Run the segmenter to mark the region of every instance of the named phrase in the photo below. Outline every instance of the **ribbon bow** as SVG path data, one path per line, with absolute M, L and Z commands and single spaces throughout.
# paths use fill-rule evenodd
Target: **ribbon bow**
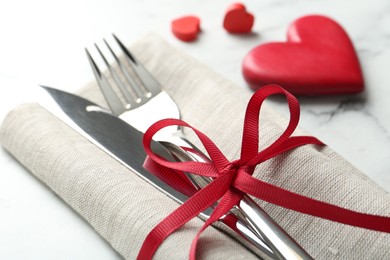
M 291 136 L 298 124 L 300 112 L 298 100 L 291 94 L 277 85 L 270 85 L 260 89 L 253 95 L 248 104 L 245 116 L 240 159 L 230 162 L 210 139 L 204 134 L 183 121 L 176 119 L 166 119 L 156 122 L 144 134 L 144 148 L 150 160 L 149 166 L 162 172 L 182 189 L 193 195 L 189 199 L 158 224 L 147 236 L 138 255 L 138 259 L 151 259 L 158 248 L 165 238 L 210 206 L 219 201 L 210 217 L 196 235 L 191 245 L 190 254 L 190 259 L 195 259 L 197 243 L 201 233 L 210 225 L 228 212 L 232 207 L 238 203 L 246 193 L 260 199 L 292 210 L 338 222 L 379 231 L 390 232 L 390 218 L 356 212 L 323 202 L 289 191 L 252 177 L 255 167 L 259 164 L 292 149 L 306 144 L 323 145 L 322 141 L 310 136 Z M 153 137 L 160 129 L 174 125 L 191 128 L 197 135 L 203 144 L 211 160 L 210 163 L 187 161 L 189 162 L 170 162 L 153 153 L 150 146 Z M 258 149 L 260 108 L 266 98 L 275 94 L 282 94 L 286 97 L 290 113 L 290 120 L 288 126 L 278 139 L 268 147 L 259 152 Z M 187 186 L 185 181 L 178 181 L 176 173 L 190 172 L 194 174 L 215 178 L 210 184 L 195 193 Z

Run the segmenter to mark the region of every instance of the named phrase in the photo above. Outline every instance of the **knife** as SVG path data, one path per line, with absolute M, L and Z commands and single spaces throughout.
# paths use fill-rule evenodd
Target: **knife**
M 84 98 L 57 89 L 44 86 L 40 86 L 39 90 L 39 104 L 102 150 L 111 156 L 136 174 L 172 199 L 182 205 L 189 197 L 175 189 L 145 169 L 143 166 L 146 156 L 142 143 L 143 133 L 134 128 L 116 116 L 112 115 L 110 111 Z M 270 248 L 250 230 L 247 226 L 240 222 L 233 223 L 227 219 L 223 218 L 220 220 L 222 227 L 216 226 L 218 228 L 236 238 L 235 232 L 250 243 L 243 243 L 247 248 L 255 252 L 264 254 L 272 258 L 276 257 Z M 171 153 L 164 147 L 157 142 L 152 141 L 152 148 L 156 153 L 165 158 L 173 160 Z M 214 208 L 211 207 L 202 212 L 199 217 L 204 220 L 210 217 Z

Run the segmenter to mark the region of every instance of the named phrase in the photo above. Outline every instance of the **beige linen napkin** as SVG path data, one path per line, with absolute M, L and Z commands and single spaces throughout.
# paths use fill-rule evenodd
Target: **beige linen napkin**
M 2 124 L 0 138 L 2 145 L 33 173 L 90 223 L 121 255 L 128 259 L 134 259 L 146 235 L 162 218 L 174 210 L 178 205 L 86 140 L 37 104 L 25 104 L 11 111 Z M 171 47 L 160 38 L 151 34 L 142 38 L 131 47 L 133 51 L 177 102 L 183 115 L 183 119 L 208 135 L 221 149 L 230 160 L 239 157 L 243 119 L 246 106 L 251 94 L 249 90 L 234 85 L 190 57 Z M 256 170 L 257 177 L 291 191 L 357 211 L 390 216 L 390 195 L 329 148 L 320 148 L 308 145 L 261 164 Z M 344 225 L 298 213 L 270 204 L 259 201 L 260 205 L 293 237 L 316 259 L 382 259 L 390 257 L 390 235 Z M 257 257 L 237 242 L 214 228 L 210 228 L 202 235 L 198 259 L 249 259 Z M 187 259 L 190 242 L 202 223 L 200 219 L 195 219 L 166 240 L 155 255 L 155 259 Z M 261 114 L 261 147 L 268 146 L 284 129 L 288 121 L 265 105 Z M 82 95 L 93 101 L 105 104 L 95 82 L 83 88 Z M 188 130 L 187 135 L 190 140 L 199 145 L 193 133 Z

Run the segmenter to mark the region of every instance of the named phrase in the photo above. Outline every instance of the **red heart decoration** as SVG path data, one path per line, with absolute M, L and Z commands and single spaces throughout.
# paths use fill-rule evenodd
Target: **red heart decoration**
M 245 79 L 254 90 L 265 85 L 274 83 L 280 85 L 295 94 L 307 95 L 338 94 L 356 93 L 362 91 L 364 86 L 363 78 L 358 58 L 356 54 L 352 43 L 344 29 L 336 22 L 324 16 L 313 15 L 303 17 L 292 23 L 288 29 L 287 42 L 281 43 L 272 43 L 264 44 L 254 48 L 244 59 L 243 64 L 243 74 Z
M 246 9 L 244 5 L 240 3 L 236 3 L 229 6 L 225 14 L 224 20 L 223 22 L 223 26 L 228 32 L 233 33 L 250 33 L 254 22 L 254 16 L 246 11 Z
M 198 33 L 201 31 L 200 28 L 200 20 L 198 17 L 194 16 L 185 16 L 180 18 L 179 18 L 172 21 L 171 28 L 174 35 L 179 39 L 186 42 L 193 41 L 197 38 Z

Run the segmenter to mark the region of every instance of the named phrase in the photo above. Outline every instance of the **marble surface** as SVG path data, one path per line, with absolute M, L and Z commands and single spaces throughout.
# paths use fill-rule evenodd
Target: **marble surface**
M 390 73 L 390 2 L 386 0 L 371 1 L 367 0 L 352 1 L 320 0 L 316 1 L 300 0 L 283 1 L 279 0 L 255 1 L 242 1 L 256 17 L 253 34 L 243 36 L 230 35 L 222 29 L 223 10 L 233 1 L 177 0 L 144 1 L 128 0 L 116 0 L 112 1 L 94 0 L 79 1 L 73 0 L 59 2 L 42 0 L 32 1 L 22 0 L 3 3 L 0 13 L 1 36 L 0 47 L 0 83 L 3 91 L 0 97 L 0 120 L 17 104 L 29 99 L 36 82 L 73 92 L 94 78 L 84 54 L 84 47 L 91 47 L 95 41 L 99 41 L 113 32 L 128 44 L 148 32 L 154 32 L 164 37 L 167 41 L 191 55 L 243 88 L 247 87 L 241 73 L 241 62 L 246 53 L 259 44 L 274 41 L 285 41 L 286 27 L 294 20 L 304 15 L 313 14 L 327 15 L 340 23 L 346 30 L 354 43 L 362 66 L 366 85 L 365 93 L 358 95 L 330 97 L 300 98 L 302 110 L 300 126 L 326 143 L 380 185 L 390 191 Z M 0 148 L 0 259 L 121 259 L 107 243 L 78 215 L 32 175 L 4 150 Z M 201 19 L 202 32 L 196 42 L 184 43 L 174 38 L 170 31 L 170 20 L 186 14 L 198 15 Z M 287 112 L 283 100 L 274 99 L 268 102 L 283 113 Z

